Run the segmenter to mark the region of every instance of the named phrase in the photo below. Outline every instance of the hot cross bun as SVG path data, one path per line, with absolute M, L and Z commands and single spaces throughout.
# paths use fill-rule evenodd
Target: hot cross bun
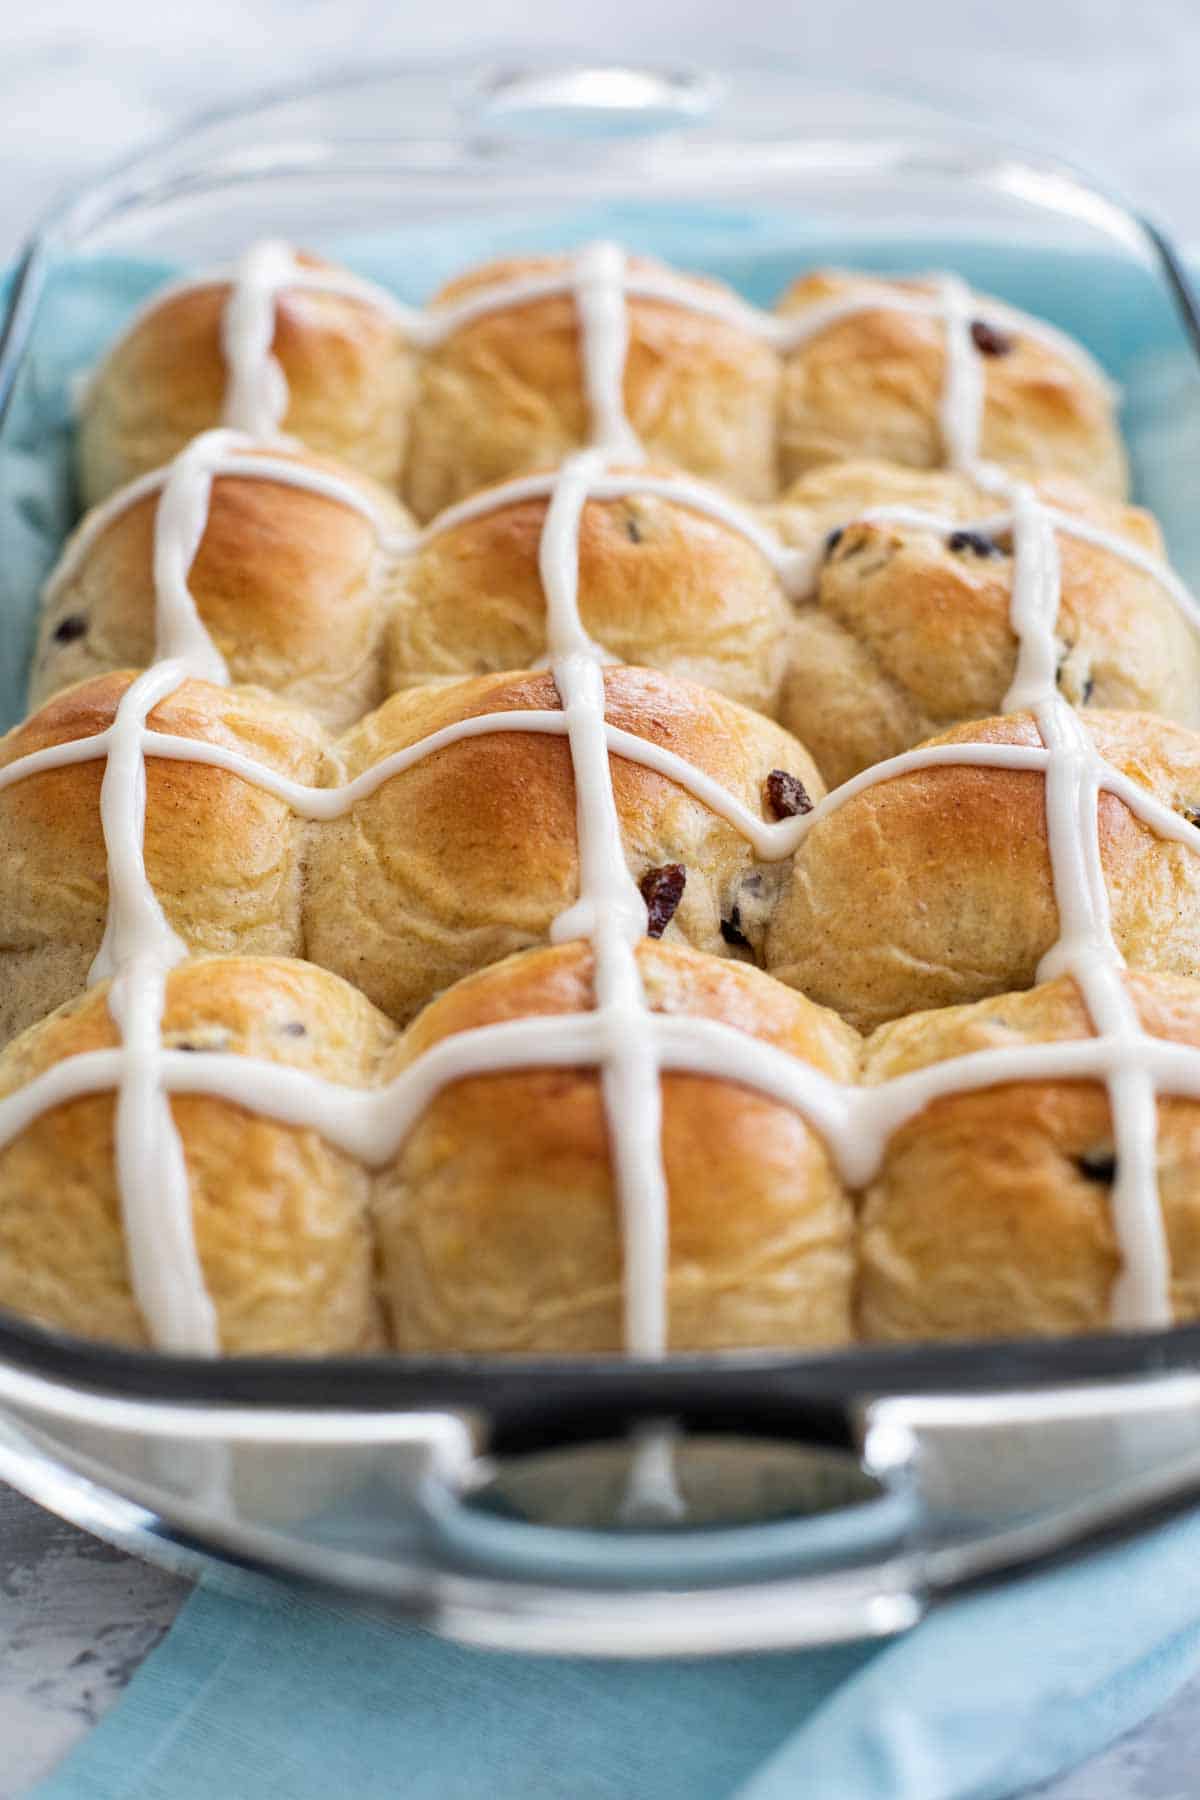
M 97 502 L 47 589 L 30 716 L 0 750 L 0 1031 L 20 1033 L 0 1056 L 0 1300 L 53 1328 L 171 1350 L 636 1353 L 1160 1326 L 1197 1313 L 1192 1112 L 1200 1095 L 1200 688 L 1194 601 L 1163 559 L 1155 521 L 1128 505 L 1112 388 L 1077 344 L 956 279 L 809 274 L 768 313 L 724 287 L 603 244 L 476 269 L 421 308 L 276 242 L 149 302 L 89 381 L 80 427 L 81 490 Z

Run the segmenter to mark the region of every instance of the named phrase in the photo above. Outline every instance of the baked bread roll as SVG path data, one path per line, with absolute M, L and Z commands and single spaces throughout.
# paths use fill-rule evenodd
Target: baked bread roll
M 622 1237 L 598 1070 L 559 1068 L 487 1074 L 446 1087 L 414 1125 L 401 1151 L 376 1180 L 375 1211 L 393 1343 L 401 1351 L 558 1352 L 617 1351 L 622 1347 Z M 662 1147 L 669 1197 L 668 1339 L 673 1350 L 843 1343 L 850 1336 L 854 1224 L 850 1203 L 820 1140 L 794 1111 L 732 1082 L 667 1072 L 662 1077 Z M 779 1047 L 837 1080 L 853 1080 L 858 1039 L 843 1023 L 755 970 L 647 939 L 638 950 L 638 965 L 652 1010 L 719 1020 Z M 449 1036 L 506 1019 L 591 1009 L 592 951 L 577 943 L 514 957 L 454 987 L 416 1020 L 384 1071 L 385 1078 Z
M 570 452 L 604 435 L 586 365 L 588 342 L 597 347 L 601 328 L 582 325 L 576 294 L 566 291 L 493 307 L 471 317 L 430 348 L 422 363 L 411 424 L 403 497 L 423 521 L 479 488 L 523 472 L 556 465 Z M 624 306 L 627 347 L 612 398 L 651 458 L 702 476 L 749 500 L 768 500 L 777 492 L 776 429 L 780 366 L 776 351 L 752 325 L 666 299 L 626 291 Z M 445 286 L 431 303 L 430 318 L 488 290 L 503 291 L 527 279 L 577 275 L 580 259 L 560 255 L 508 259 L 476 268 Z M 707 296 L 737 312 L 738 300 L 722 284 L 695 276 L 679 277 L 649 259 L 632 258 L 629 274 L 674 280 L 689 295 Z
M 1043 769 L 954 765 L 915 767 L 865 786 L 815 822 L 796 854 L 766 936 L 767 969 L 865 1030 L 909 1012 L 967 1002 L 1033 985 L 1040 960 L 1058 940 L 1060 925 L 1052 878 Z M 1200 855 L 1194 845 L 1162 836 L 1114 792 L 1099 794 L 1100 849 L 1116 944 L 1134 969 L 1200 976 Z M 1089 712 L 1082 715 L 1089 739 L 1115 771 L 1181 821 L 1200 814 L 1200 735 L 1144 714 Z M 1040 746 L 1038 730 L 1029 715 L 1013 715 L 958 727 L 931 741 L 931 746 L 975 745 Z
M 519 949 L 545 942 L 552 921 L 572 905 L 579 887 L 578 830 L 570 748 L 562 733 L 489 729 L 426 754 L 314 833 L 307 875 L 305 927 L 308 956 L 348 978 L 400 1023 L 450 983 Z M 784 863 L 759 861 L 740 832 L 669 777 L 610 751 L 610 767 L 628 867 L 652 905 L 652 928 L 716 955 L 757 957 Z M 689 682 L 634 668 L 605 669 L 607 724 L 665 750 L 718 783 L 759 816 L 773 817 L 771 773 L 795 778 L 803 793 L 784 801 L 798 810 L 824 792 L 811 760 L 798 742 L 758 715 Z M 471 680 L 397 694 L 338 742 L 342 781 L 351 781 L 412 745 L 468 720 L 506 712 L 562 712 L 550 673 L 529 672 Z
M 46 768 L 4 785 L 3 770 L 36 752 L 105 732 L 133 678 L 122 672 L 96 678 L 59 695 L 0 741 L 0 1039 L 7 1038 L 82 990 L 103 937 L 108 901 L 106 853 L 100 806 L 105 757 Z M 304 828 L 289 806 L 238 775 L 205 763 L 150 756 L 146 760 L 145 866 L 170 925 L 194 951 L 298 955 L 301 950 L 301 859 Z M 293 780 L 314 784 L 323 773 L 324 736 L 309 717 L 262 693 L 188 681 L 149 713 L 150 729 L 236 751 Z
M 618 498 L 586 501 L 578 536 L 579 608 L 588 635 L 616 659 L 683 675 L 766 713 L 775 712 L 792 614 L 778 570 L 760 547 L 734 526 L 668 495 L 689 496 L 696 484 L 678 480 L 666 469 L 629 470 L 630 490 Z M 398 570 L 397 600 L 388 628 L 387 679 L 392 691 L 434 678 L 531 667 L 546 654 L 547 607 L 538 560 L 553 478 L 548 476 L 543 494 L 508 498 L 504 488 L 477 496 L 478 509 L 449 529 L 435 531 Z M 666 491 L 645 491 L 648 482 Z
M 79 423 L 80 484 L 85 505 L 92 505 L 140 474 L 164 465 L 197 433 L 222 425 L 264 436 L 282 430 L 321 454 L 338 459 L 393 489 L 399 484 L 411 398 L 412 354 L 398 311 L 386 295 L 316 257 L 270 241 L 254 245 L 232 275 L 183 282 L 153 297 L 95 369 L 83 398 Z
M 967 522 L 1009 517 L 1004 506 L 962 475 L 862 462 L 823 465 L 795 483 L 774 516 L 785 539 L 796 545 L 828 544 L 811 600 L 797 605 L 779 711 L 782 722 L 806 743 L 831 787 L 960 721 L 1001 712 L 1017 666 L 1017 640 L 1010 621 L 1016 564 L 1011 530 L 956 530 Z M 1158 525 L 1147 511 L 1095 498 L 1077 482 L 1052 478 L 1039 482 L 1037 493 L 1062 522 L 1056 534 L 1062 576 L 1057 623 L 1059 692 L 1074 705 L 1153 712 L 1192 727 L 1200 725 L 1200 640 L 1180 605 L 1143 561 L 1164 556 Z M 856 521 L 856 515 L 881 507 L 899 507 L 931 516 L 928 526 L 911 519 Z M 1097 544 L 1071 534 L 1072 520 L 1114 542 Z M 1128 543 L 1131 561 L 1117 552 Z
M 885 281 L 866 274 L 820 270 L 795 281 L 778 302 L 778 312 L 789 319 L 829 307 L 832 317 L 785 357 L 780 418 L 780 474 L 785 485 L 815 466 L 850 458 L 876 458 L 926 470 L 954 460 L 944 437 L 945 323 L 934 282 L 911 280 Z M 973 310 L 970 347 L 978 354 L 984 388 L 978 455 L 1032 479 L 1054 473 L 1072 476 L 1100 494 L 1119 500 L 1127 490 L 1126 459 L 1114 421 L 1111 395 L 1098 370 L 1067 339 L 981 295 L 964 297 Z M 896 293 L 934 301 L 933 309 L 920 314 L 888 304 Z M 880 306 L 837 316 L 836 303 L 869 300 L 878 293 Z
M 1113 1288 L 1124 1262 L 1112 1198 L 1118 1167 L 1108 1095 L 1100 1081 L 1033 1079 L 941 1097 L 894 1133 L 879 1172 L 862 1197 L 858 1323 L 866 1340 L 907 1341 L 954 1337 L 1042 1335 L 1104 1329 L 1110 1324 Z M 864 1081 L 875 1085 L 972 1052 L 1090 1037 L 1092 1027 L 1073 980 L 1063 978 L 1023 993 L 926 1013 L 883 1026 L 866 1045 Z M 1200 1316 L 1200 1102 L 1170 1095 L 1158 1099 L 1157 1183 L 1169 1253 L 1171 1311 L 1178 1322 Z M 1128 975 L 1123 983 L 1144 1029 L 1155 1037 L 1200 1048 L 1200 983 L 1164 975 Z
M 186 1159 L 195 1243 L 224 1353 L 332 1354 L 373 1350 L 384 1342 L 374 1283 L 368 1171 L 309 1129 L 281 1125 L 241 1105 L 201 1094 L 178 1094 L 168 1104 Z M 45 1110 L 0 1150 L 0 1304 L 59 1331 L 140 1347 L 151 1342 L 133 1292 L 115 1156 L 115 1092 L 103 1090 Z M 199 958 L 181 963 L 168 977 L 162 1035 L 166 1050 L 231 1054 L 289 1066 L 353 1088 L 369 1085 L 393 1038 L 389 1023 L 350 986 L 306 963 L 264 958 Z M 107 982 L 60 1008 L 9 1045 L 0 1057 L 0 1097 L 66 1060 L 118 1045 L 120 1038 L 107 1006 Z
M 1195 1314 L 1192 1137 L 1200 1048 L 1200 652 L 1150 518 L 1121 504 L 1125 471 L 1107 384 L 1076 345 L 957 282 L 812 275 L 764 314 L 725 289 L 602 245 L 476 269 L 418 312 L 347 274 L 267 242 L 225 275 L 174 287 L 138 316 L 89 384 L 80 455 L 89 498 L 150 470 L 84 525 L 47 595 L 33 691 L 45 704 L 0 749 L 0 1032 L 29 1026 L 0 1057 L 0 1299 L 61 1330 L 185 1351 L 660 1353 L 1139 1325 Z M 1154 1165 L 1175 1268 L 1168 1304 Z M 1002 1044 L 1018 1056 L 964 1067 L 961 1058 Z
M 404 541 L 412 529 L 405 511 L 382 488 L 354 472 L 302 451 L 236 440 L 213 445 L 215 468 L 199 547 L 186 578 L 200 621 L 236 682 L 261 686 L 307 709 L 332 730 L 344 729 L 383 698 L 382 641 L 398 564 L 386 543 Z M 156 524 L 163 499 L 162 484 L 150 491 L 129 487 L 85 517 L 47 584 L 31 680 L 31 703 L 37 705 L 66 685 L 112 669 L 147 666 L 156 654 Z M 311 486 L 296 485 L 252 471 L 265 463 Z

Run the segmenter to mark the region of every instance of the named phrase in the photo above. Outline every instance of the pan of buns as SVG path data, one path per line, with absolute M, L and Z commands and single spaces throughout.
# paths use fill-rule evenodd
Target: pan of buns
M 930 269 L 887 213 L 941 183 L 952 210 L 1012 201 L 1013 170 L 990 150 L 846 129 L 839 159 L 822 127 L 758 134 L 695 122 L 712 84 L 660 77 L 673 134 L 592 137 L 585 105 L 556 174 L 506 81 L 482 86 L 452 152 L 464 216 L 425 223 L 429 146 L 334 135 L 309 186 L 285 134 L 268 177 L 210 138 L 249 144 L 313 105 L 341 124 L 393 89 L 376 79 L 201 129 L 48 226 L 12 282 L 0 375 L 13 554 L 6 599 L 25 692 L 0 753 L 0 1476 L 152 1553 L 230 1557 L 385 1597 L 480 1642 L 629 1652 L 812 1641 L 902 1627 L 941 1588 L 1069 1546 L 1194 1491 L 1200 1334 L 1200 614 L 1181 437 L 1200 371 L 1187 277 L 1161 235 L 1067 175 L 1028 168 L 1020 204 L 1108 236 L 1100 265 L 1147 341 L 1124 353 L 1083 251 L 1044 241 L 1010 253 L 965 228 Z M 93 334 L 73 369 L 48 352 L 59 282 Z M 523 104 L 560 128 L 572 81 L 532 75 Z M 357 257 L 349 228 L 383 193 L 398 224 Z M 136 303 L 100 305 L 112 265 L 142 255 Z M 482 168 L 499 169 L 506 207 L 489 228 Z M 796 217 L 819 191 L 835 225 Z

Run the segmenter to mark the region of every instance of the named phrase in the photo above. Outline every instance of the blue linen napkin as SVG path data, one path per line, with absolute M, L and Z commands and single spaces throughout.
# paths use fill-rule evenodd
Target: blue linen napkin
M 1200 1519 L 1195 1516 L 1070 1568 L 946 1606 L 904 1641 L 821 1652 L 648 1665 L 536 1659 L 470 1650 L 287 1592 L 252 1601 L 202 1586 L 116 1708 L 38 1792 L 40 1800 L 311 1800 L 345 1792 L 372 1800 L 798 1800 L 999 1800 L 1078 1762 L 1161 1705 L 1200 1664 Z M 668 218 L 650 206 L 543 220 L 535 236 L 526 222 L 495 217 L 476 230 L 420 226 L 378 242 L 324 247 L 418 301 L 446 274 L 490 254 L 605 236 L 726 277 L 756 300 L 768 300 L 798 266 L 816 257 L 911 270 L 953 261 L 970 279 L 1082 333 L 1119 378 L 1150 362 L 1161 371 L 1182 354 L 1169 309 L 1146 275 L 1092 258 L 1064 279 L 1062 254 L 998 245 L 940 247 L 928 238 L 872 255 L 869 246 L 819 237 L 798 218 L 707 210 Z M 91 362 L 136 301 L 169 272 L 165 267 L 104 257 L 60 272 L 52 282 L 0 457 L 0 725 L 20 717 L 38 587 L 72 518 L 68 380 Z M 1165 515 L 1176 558 L 1200 568 L 1200 514 L 1192 503 L 1190 466 L 1171 447 L 1158 459 L 1147 431 L 1141 468 L 1158 471 L 1150 497 Z
M 823 1651 L 650 1664 L 538 1658 L 469 1649 L 281 1589 L 267 1599 L 238 1599 L 201 1586 L 115 1708 L 30 1800 L 326 1800 L 333 1793 L 360 1800 L 797 1800 L 1004 1800 L 1079 1762 L 1156 1709 L 1200 1666 L 1200 1515 L 1192 1515 L 1076 1564 L 945 1605 L 902 1640 Z

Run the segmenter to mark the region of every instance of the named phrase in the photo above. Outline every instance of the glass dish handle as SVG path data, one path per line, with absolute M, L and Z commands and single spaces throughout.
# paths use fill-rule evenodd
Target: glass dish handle
M 557 140 L 591 141 L 640 137 L 700 124 L 714 117 L 722 99 L 722 83 L 714 74 L 694 70 L 626 64 L 568 64 L 503 68 L 488 72 L 469 87 L 459 107 L 466 140 L 491 149 Z
M 454 1490 L 435 1480 L 423 1492 L 432 1552 L 442 1559 L 513 1578 L 618 1586 L 780 1579 L 873 1565 L 903 1579 L 916 1595 L 949 1592 L 1144 1525 L 1200 1498 L 1200 1377 L 1185 1374 L 1032 1390 L 865 1400 L 855 1411 L 855 1445 L 831 1445 L 820 1412 L 807 1430 L 802 1407 L 783 1435 L 734 1429 L 721 1417 L 716 1436 L 694 1415 L 692 1431 L 676 1435 L 663 1425 L 663 1449 L 687 1492 L 689 1465 L 697 1466 L 701 1497 L 696 1530 L 670 1519 L 656 1530 L 622 1527 L 621 1511 L 637 1456 L 653 1444 L 653 1421 L 644 1421 L 629 1445 L 586 1443 L 479 1460 L 462 1472 Z M 742 1516 L 714 1520 L 704 1490 L 731 1495 Z M 594 1515 L 581 1530 L 578 1516 L 590 1507 Z

